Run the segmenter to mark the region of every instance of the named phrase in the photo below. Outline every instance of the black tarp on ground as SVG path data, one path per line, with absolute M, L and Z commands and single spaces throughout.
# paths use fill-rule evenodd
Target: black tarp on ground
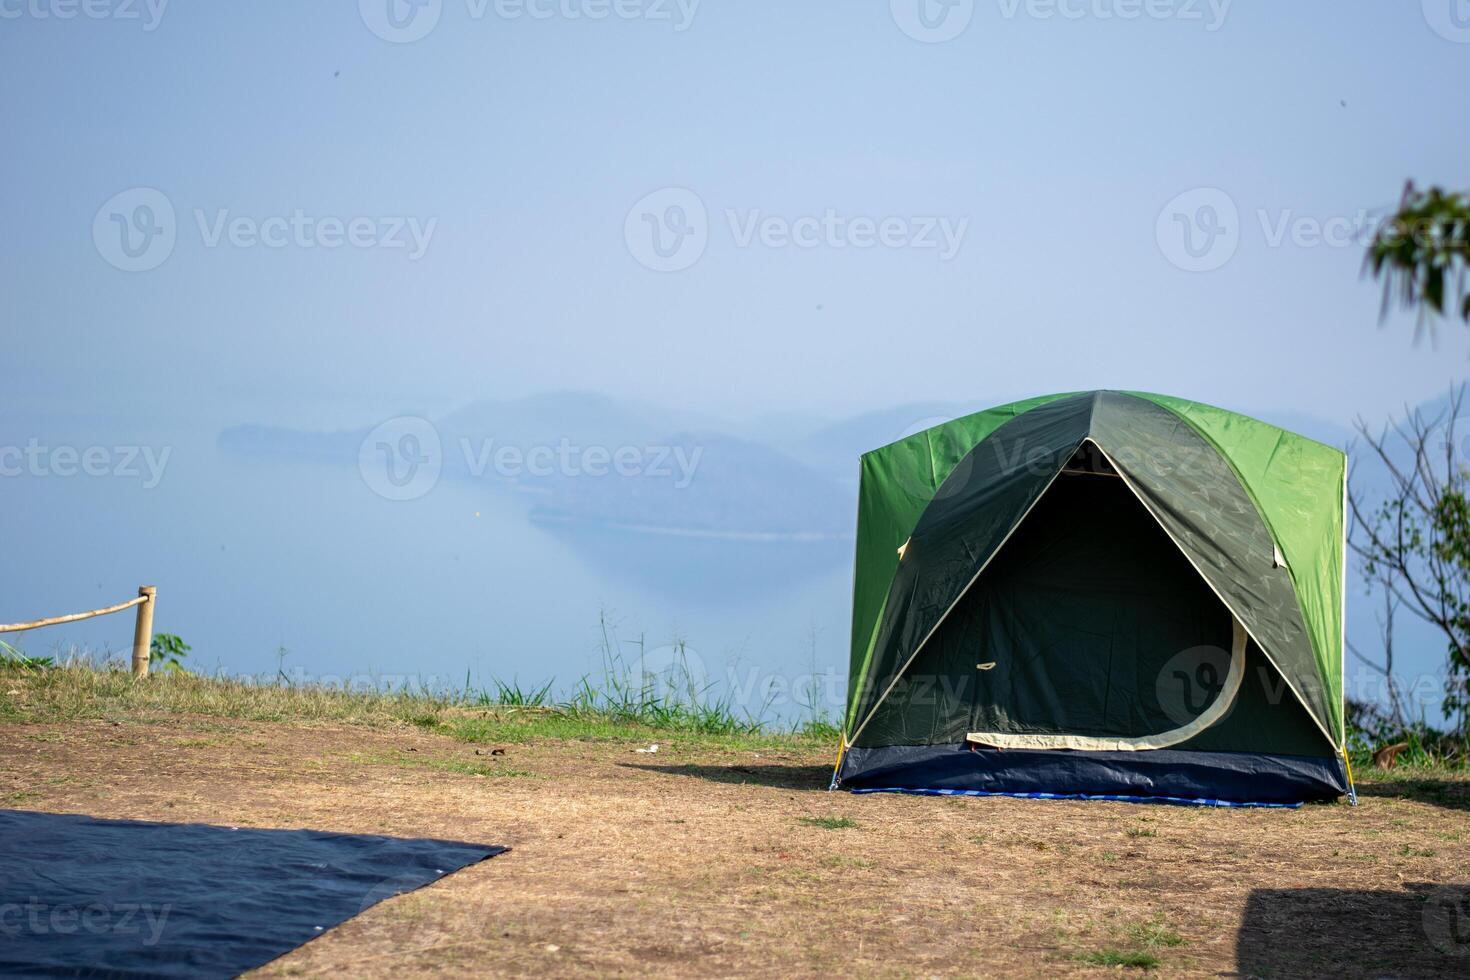
M 0 810 L 0 977 L 229 977 L 266 963 L 384 899 L 419 887 L 506 850 L 502 847 L 438 840 L 96 819 L 89 816 Z

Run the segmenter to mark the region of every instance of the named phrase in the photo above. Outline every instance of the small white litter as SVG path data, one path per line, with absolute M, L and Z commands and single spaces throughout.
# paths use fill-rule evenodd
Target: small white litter
M 656 743 L 644 748 L 639 748 L 634 751 L 638 753 L 648 754 L 657 753 L 659 747 L 657 743 Z

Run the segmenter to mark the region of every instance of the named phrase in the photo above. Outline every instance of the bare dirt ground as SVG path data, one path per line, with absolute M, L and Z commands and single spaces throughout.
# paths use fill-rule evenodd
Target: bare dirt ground
M 621 743 L 556 741 L 507 746 L 504 755 L 431 732 L 185 717 L 167 726 L 92 721 L 0 727 L 0 806 L 112 817 L 444 838 L 510 845 L 513 851 L 375 907 L 262 969 L 261 975 L 580 974 L 789 976 L 814 974 L 1020 976 L 1139 971 L 1101 963 L 1145 953 L 1165 976 L 1470 976 L 1470 920 L 1458 921 L 1447 897 L 1470 909 L 1456 883 L 1470 883 L 1470 781 L 1370 782 L 1358 808 L 1326 804 L 1293 811 L 1201 809 L 1114 803 L 827 793 L 830 757 L 812 750 L 681 748 L 677 742 L 650 756 Z

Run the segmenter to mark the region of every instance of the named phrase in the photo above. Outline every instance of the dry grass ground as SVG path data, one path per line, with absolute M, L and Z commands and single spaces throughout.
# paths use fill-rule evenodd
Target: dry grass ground
M 449 838 L 510 845 L 513 851 L 377 906 L 264 968 L 263 975 L 581 974 L 789 976 L 802 974 L 1024 976 L 1154 970 L 1168 976 L 1470 976 L 1470 930 L 1438 911 L 1447 885 L 1470 882 L 1470 782 L 1446 775 L 1368 784 L 1361 806 L 1320 805 L 1293 811 L 1196 809 L 1124 804 L 828 793 L 830 747 L 799 739 L 663 738 L 657 755 L 637 754 L 632 739 L 539 736 L 535 734 L 476 744 L 441 718 L 437 727 L 386 719 L 268 721 L 112 705 L 99 712 L 60 712 L 11 675 L 0 715 L 0 806 L 113 817 Z

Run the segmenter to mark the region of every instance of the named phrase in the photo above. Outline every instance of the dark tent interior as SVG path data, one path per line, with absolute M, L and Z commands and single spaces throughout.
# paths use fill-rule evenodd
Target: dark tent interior
M 1223 693 L 1231 656 L 1234 617 L 1091 441 L 1075 455 L 933 633 L 857 740 L 859 745 L 960 743 L 972 732 L 1037 733 L 1129 738 L 1175 731 L 1207 711 Z M 1277 671 L 1251 641 L 1244 648 L 1244 676 L 1226 716 L 1173 748 L 1330 756 L 1333 749 Z

